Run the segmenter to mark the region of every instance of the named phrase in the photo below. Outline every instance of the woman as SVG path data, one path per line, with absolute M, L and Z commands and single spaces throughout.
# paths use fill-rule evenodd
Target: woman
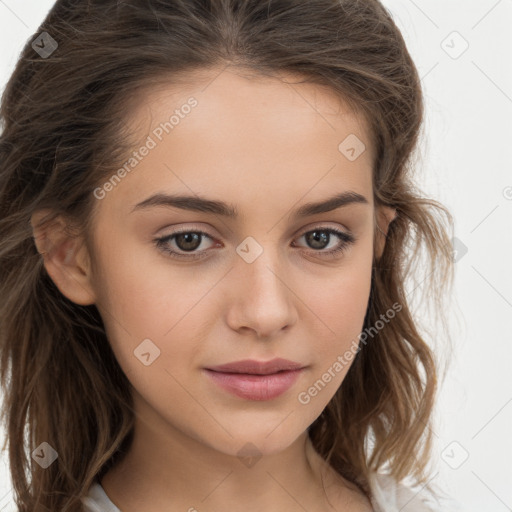
M 418 73 L 390 14 L 376 1 L 266 1 L 214 0 L 58 2 L 20 58 L 2 100 L 0 203 L 1 209 L 1 371 L 12 478 L 20 510 L 217 510 L 225 508 L 274 511 L 293 510 L 396 511 L 410 503 L 414 510 L 431 510 L 427 468 L 431 449 L 430 423 L 437 382 L 435 357 L 413 321 L 404 284 L 424 247 L 432 270 L 423 284 L 440 295 L 452 278 L 451 244 L 441 213 L 452 219 L 442 204 L 420 197 L 409 175 L 424 111 Z M 410 476 L 422 492 L 399 483 Z

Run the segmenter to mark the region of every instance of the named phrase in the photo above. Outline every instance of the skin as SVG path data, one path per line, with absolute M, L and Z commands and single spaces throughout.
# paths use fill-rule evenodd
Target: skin
M 280 512 L 290 510 L 372 511 L 364 495 L 324 464 L 309 442 L 306 429 L 321 413 L 342 382 L 351 364 L 347 364 L 307 405 L 298 401 L 298 393 L 309 389 L 360 334 L 369 298 L 373 257 L 381 254 L 385 238 L 373 239 L 377 224 L 384 233 L 396 212 L 388 208 L 375 209 L 372 197 L 372 150 L 365 124 L 331 90 L 312 84 L 298 84 L 290 74 L 277 78 L 247 76 L 233 68 L 192 75 L 188 84 L 152 87 L 128 113 L 126 121 L 142 141 L 192 95 L 199 104 L 128 174 L 95 205 L 92 246 L 63 233 L 63 218 L 45 228 L 36 228 L 45 211 L 35 213 L 32 220 L 37 247 L 44 257 L 46 270 L 64 295 L 78 304 L 96 304 L 103 319 L 110 344 L 133 388 L 136 422 L 134 442 L 124 460 L 106 474 L 101 483 L 112 501 L 124 512 L 174 510 L 206 511 L 233 510 Z M 211 382 L 201 368 L 244 359 L 268 360 L 281 356 L 307 366 L 291 389 L 273 400 L 253 401 L 233 396 Z M 136 204 L 157 192 L 196 195 L 234 204 L 241 215 L 238 219 L 162 206 L 131 211 Z M 178 228 L 206 231 L 209 236 L 198 241 L 195 250 L 209 255 L 205 258 L 190 261 L 172 258 L 156 246 L 154 238 L 171 234 Z M 292 212 L 305 203 L 321 201 L 346 190 L 362 194 L 369 203 L 353 203 L 332 211 L 297 219 Z M 333 234 L 323 246 L 315 246 L 305 233 L 332 227 L 352 234 L 357 240 L 334 258 L 321 254 L 343 242 Z M 350 133 L 366 143 L 366 151 L 351 162 L 337 148 Z M 252 263 L 247 263 L 235 250 L 250 235 L 264 250 Z M 145 338 L 160 350 L 160 355 L 147 367 L 133 353 Z M 248 442 L 255 446 L 260 458 L 250 468 L 237 454 Z M 167 243 L 176 252 L 187 253 L 176 239 Z

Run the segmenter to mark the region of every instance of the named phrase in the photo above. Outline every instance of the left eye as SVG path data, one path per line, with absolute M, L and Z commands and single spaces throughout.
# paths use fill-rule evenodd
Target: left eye
M 207 256 L 206 249 L 195 253 L 200 246 L 203 238 L 213 240 L 213 237 L 202 231 L 187 231 L 183 230 L 158 238 L 154 240 L 157 248 L 174 258 L 195 259 L 199 259 Z M 307 231 L 298 238 L 306 238 L 308 244 L 312 246 L 313 252 L 323 256 L 335 255 L 344 251 L 351 245 L 355 243 L 355 237 L 351 234 L 332 228 L 322 227 Z M 339 239 L 338 243 L 332 248 L 325 250 L 331 241 L 332 234 Z M 174 248 L 171 244 L 175 244 Z

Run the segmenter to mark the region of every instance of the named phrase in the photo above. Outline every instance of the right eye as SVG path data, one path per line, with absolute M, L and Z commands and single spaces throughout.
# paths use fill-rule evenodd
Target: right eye
M 204 258 L 206 250 L 199 251 L 198 253 L 192 253 L 192 251 L 196 251 L 201 245 L 202 239 L 205 237 L 212 240 L 212 237 L 203 231 L 193 231 L 189 229 L 187 230 L 179 230 L 169 235 L 155 239 L 155 243 L 158 248 L 165 253 L 174 258 L 197 259 Z M 177 246 L 177 250 L 172 248 L 172 242 Z

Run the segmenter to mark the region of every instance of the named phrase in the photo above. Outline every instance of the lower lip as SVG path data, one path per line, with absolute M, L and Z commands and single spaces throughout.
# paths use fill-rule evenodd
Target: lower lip
M 205 369 L 206 372 L 214 382 L 224 389 L 237 396 L 245 399 L 262 401 L 274 399 L 288 390 L 296 381 L 303 369 L 282 371 L 274 374 L 264 375 L 257 375 L 217 372 L 209 369 Z

